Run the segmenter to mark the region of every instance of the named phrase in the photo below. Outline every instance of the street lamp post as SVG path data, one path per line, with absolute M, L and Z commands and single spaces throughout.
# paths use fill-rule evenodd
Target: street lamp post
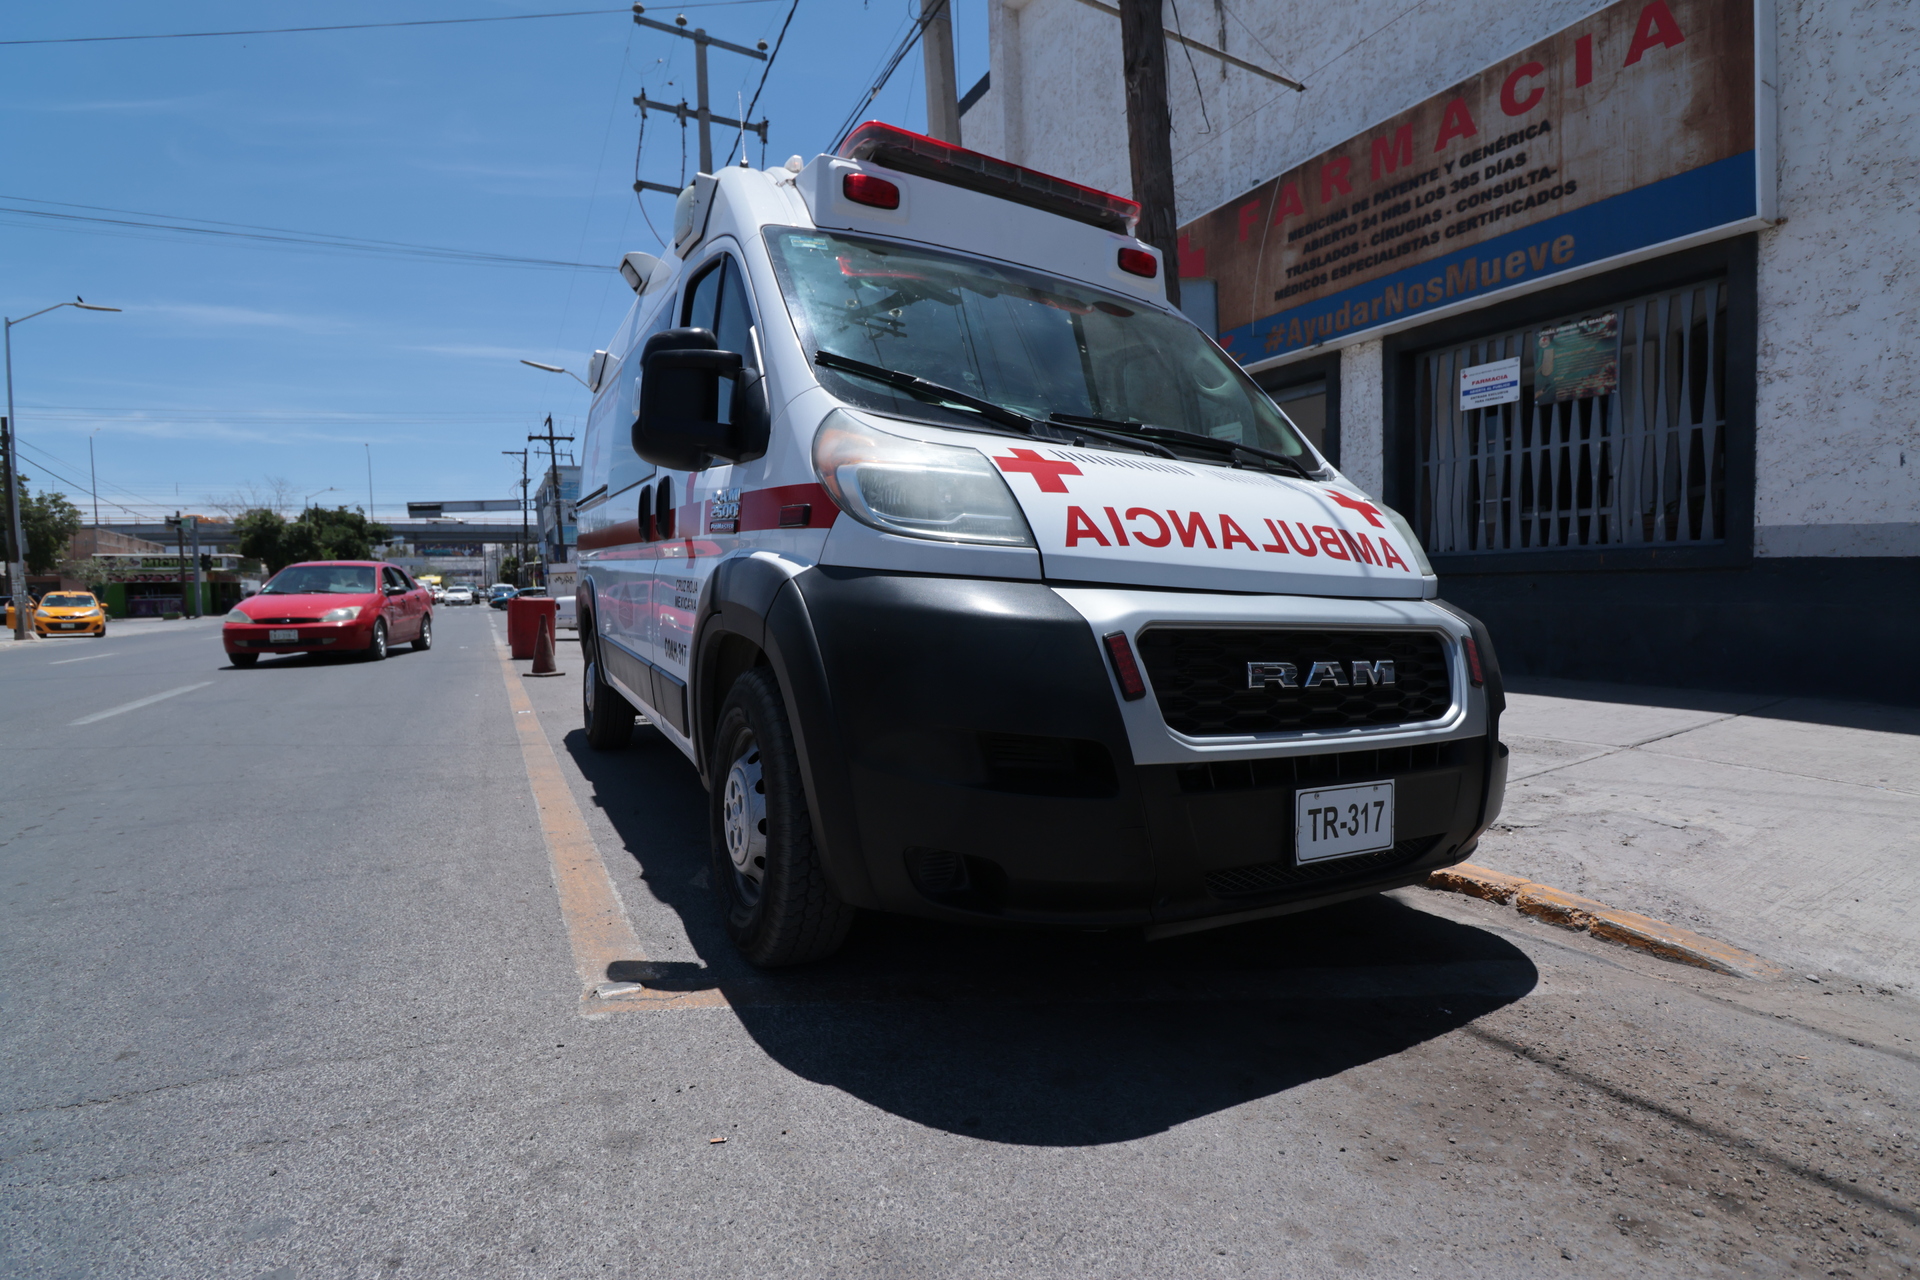
M 563 373 L 580 383 L 583 387 L 592 392 L 592 386 L 571 371 L 563 367 L 525 359 L 520 359 L 521 364 L 552 373 Z
M 330 486 L 307 495 L 303 502 L 302 513 L 310 506 L 312 498 L 323 493 L 337 491 L 337 487 Z
M 26 623 L 26 550 L 19 498 L 17 447 L 17 423 L 14 409 L 11 355 L 11 328 L 50 311 L 69 306 L 91 311 L 117 312 L 122 309 L 86 303 L 77 297 L 74 302 L 63 302 L 19 318 L 4 318 L 5 373 L 7 405 L 4 460 L 0 467 L 5 488 L 11 553 L 8 559 L 9 583 L 14 610 L 14 639 L 24 641 L 31 633 Z

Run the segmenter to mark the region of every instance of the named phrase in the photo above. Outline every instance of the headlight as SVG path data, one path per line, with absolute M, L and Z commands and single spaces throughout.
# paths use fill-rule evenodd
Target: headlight
M 250 625 L 254 622 L 251 617 L 240 610 L 235 608 L 225 615 L 223 622 L 230 625 Z
M 1433 570 L 1421 544 L 1408 521 L 1397 511 L 1376 502 L 1374 505 L 1400 535 L 1404 543 L 1409 549 L 1414 571 L 1423 576 L 1432 576 Z
M 1036 542 L 1006 482 L 978 450 L 927 443 L 878 431 L 850 414 L 836 409 L 823 420 L 813 443 L 813 467 L 836 504 L 854 519 L 886 532 L 929 540 L 1032 547 Z
M 324 623 L 346 622 L 356 620 L 360 613 L 360 606 L 347 606 L 328 610 L 321 615 L 320 621 Z

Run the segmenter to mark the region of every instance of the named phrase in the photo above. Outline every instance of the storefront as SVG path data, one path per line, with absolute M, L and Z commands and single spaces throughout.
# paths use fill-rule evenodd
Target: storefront
M 1183 277 L 1195 283 L 1220 341 L 1353 478 L 1415 521 L 1450 598 L 1490 622 L 1509 668 L 1531 674 L 1917 701 L 1920 673 L 1876 661 L 1869 684 L 1829 656 L 1836 629 L 1867 654 L 1904 653 L 1920 623 L 1920 431 L 1916 431 L 1919 249 L 1912 192 L 1920 146 L 1898 127 L 1899 69 L 1920 58 L 1913 31 L 1876 6 L 1814 2 L 1775 9 L 1763 0 L 1624 0 L 1592 10 L 1538 3 L 1496 14 L 1459 4 L 1210 14 L 1187 34 L 1265 66 L 1289 49 L 1309 91 L 1293 95 L 1170 44 Z M 1117 22 L 1077 0 L 996 0 L 993 89 L 964 121 L 969 143 L 1087 183 L 1127 190 Z M 1085 103 L 1070 127 L 1039 128 L 1040 84 L 1049 106 L 1068 93 Z M 1111 121 L 1095 82 L 1111 73 Z

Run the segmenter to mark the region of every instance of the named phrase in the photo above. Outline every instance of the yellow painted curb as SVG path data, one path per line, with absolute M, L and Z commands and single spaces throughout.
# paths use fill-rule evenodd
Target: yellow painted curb
M 1598 916 L 1587 930 L 1593 937 L 1639 948 L 1661 957 L 1737 976 L 1762 979 L 1779 977 L 1782 971 L 1762 958 L 1692 931 L 1639 914 L 1609 909 Z
M 1515 894 L 1514 907 L 1522 913 L 1559 926 L 1579 931 L 1588 929 L 1598 914 L 1607 910 L 1605 904 L 1543 885 L 1528 883 Z
M 1664 959 L 1730 975 L 1762 980 L 1778 977 L 1783 971 L 1763 958 L 1704 935 L 1644 915 L 1617 910 L 1599 902 L 1468 862 L 1431 872 L 1426 883 L 1432 889 L 1471 896 L 1501 905 L 1511 904 L 1521 913 L 1610 942 L 1635 948 Z
M 1470 863 L 1462 863 L 1451 867 L 1439 869 L 1429 874 L 1428 882 L 1430 887 L 1477 897 L 1503 905 L 1511 901 L 1517 891 L 1531 883 L 1523 878 L 1502 873 Z

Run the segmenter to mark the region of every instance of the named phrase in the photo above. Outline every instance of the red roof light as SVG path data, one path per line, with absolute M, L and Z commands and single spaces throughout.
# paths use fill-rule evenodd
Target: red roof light
M 1125 272 L 1150 279 L 1156 277 L 1158 272 L 1158 261 L 1153 254 L 1142 250 L 1130 248 L 1121 248 L 1118 252 L 1118 266 Z
M 897 185 L 874 175 L 855 173 L 845 175 L 843 179 L 843 193 L 847 199 L 859 204 L 889 210 L 898 209 L 900 204 L 900 192 Z
M 1141 210 L 1137 202 L 876 121 L 868 121 L 853 128 L 837 152 L 842 158 L 872 162 L 891 169 L 1006 199 L 1117 233 L 1131 235 Z

